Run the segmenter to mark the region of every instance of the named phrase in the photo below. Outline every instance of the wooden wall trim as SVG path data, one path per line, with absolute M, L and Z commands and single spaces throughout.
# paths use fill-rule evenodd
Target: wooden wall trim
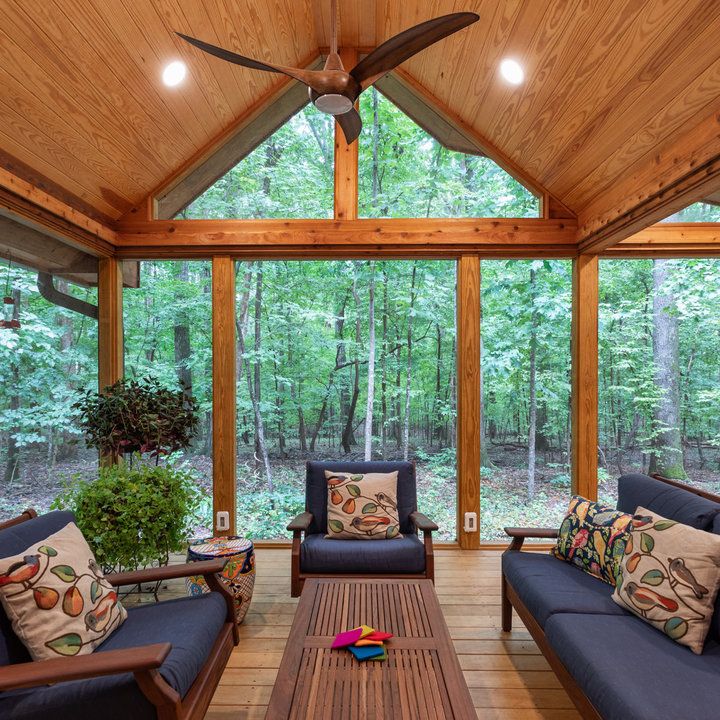
M 571 475 L 573 493 L 592 499 L 597 499 L 598 443 L 598 304 L 599 297 L 598 257 L 594 255 L 580 255 L 573 261 L 572 282 L 572 318 L 571 341 L 572 369 L 572 439 Z
M 124 373 L 123 313 L 123 281 L 122 262 L 114 258 L 101 258 L 98 262 L 98 386 L 99 392 L 123 377 Z
M 658 223 L 637 233 L 600 253 L 602 257 L 687 257 L 718 256 L 720 252 L 720 223 Z
M 698 201 L 720 189 L 720 112 L 715 112 L 679 137 L 673 137 L 661 147 L 653 150 L 629 168 L 623 180 L 612 185 L 578 214 L 578 245 L 581 252 L 601 252 L 692 203 Z
M 236 526 L 236 353 L 235 330 L 235 263 L 229 255 L 212 258 L 212 327 L 213 469 L 213 527 L 215 527 L 217 511 L 228 511 L 230 516 L 230 528 L 228 532 L 215 534 L 234 534 Z
M 358 166 L 358 157 L 359 139 L 348 145 L 337 121 L 334 123 L 334 219 L 339 220 L 356 220 L 358 216 L 358 185 L 359 181 Z M 357 64 L 358 52 L 353 48 L 341 48 L 339 54 L 344 68 L 352 68 Z
M 463 528 L 464 512 L 476 512 L 479 523 L 480 515 L 480 440 L 481 436 L 480 359 L 480 258 L 476 256 L 462 256 L 457 263 L 457 474 L 458 513 L 457 534 L 460 547 L 464 549 L 478 549 L 480 545 L 480 532 L 466 533 Z

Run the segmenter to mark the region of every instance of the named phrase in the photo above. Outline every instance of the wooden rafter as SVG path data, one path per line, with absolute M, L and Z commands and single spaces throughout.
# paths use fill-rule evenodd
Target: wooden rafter
M 626 172 L 625 178 L 593 201 L 578 216 L 578 243 L 580 251 L 598 253 L 618 243 L 688 205 L 704 198 L 720 189 L 720 110 L 707 117 L 693 128 L 642 158 Z
M 658 223 L 635 234 L 601 253 L 602 257 L 641 257 L 645 256 L 664 257 L 720 256 L 720 223 Z

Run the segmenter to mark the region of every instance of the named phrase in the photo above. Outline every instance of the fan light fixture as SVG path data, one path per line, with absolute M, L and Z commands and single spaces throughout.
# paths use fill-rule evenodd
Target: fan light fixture
M 524 70 L 518 62 L 512 59 L 506 58 L 500 64 L 500 73 L 507 82 L 513 85 L 520 85 L 524 80 Z
M 187 70 L 185 63 L 181 61 L 173 61 L 164 68 L 162 75 L 162 79 L 165 85 L 171 87 L 179 85 L 185 78 Z

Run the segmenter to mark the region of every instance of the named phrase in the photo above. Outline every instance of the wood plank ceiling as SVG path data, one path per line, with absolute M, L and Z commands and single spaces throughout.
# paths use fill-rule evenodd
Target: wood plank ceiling
M 20 174 L 37 178 L 79 207 L 111 220 L 120 217 L 228 127 L 279 82 L 277 76 L 235 67 L 200 54 L 172 36 L 176 29 L 261 59 L 289 65 L 310 63 L 329 42 L 329 0 L 48 0 L 42 3 L 0 0 L 0 163 Z M 578 213 L 657 146 L 720 110 L 720 3 L 715 0 L 545 0 L 340 0 L 341 45 L 367 49 L 409 26 L 434 16 L 459 10 L 477 10 L 482 21 L 407 62 L 402 68 L 446 107 L 491 142 L 571 209 Z M 526 67 L 526 83 L 518 89 L 499 80 L 497 67 L 501 57 L 516 57 Z M 165 63 L 180 56 L 188 62 L 189 78 L 180 88 L 164 88 L 159 78 Z

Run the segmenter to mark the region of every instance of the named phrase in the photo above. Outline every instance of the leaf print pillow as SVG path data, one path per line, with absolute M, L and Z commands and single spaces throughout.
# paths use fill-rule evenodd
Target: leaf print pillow
M 391 539 L 403 536 L 399 532 L 399 519 L 397 507 L 397 471 L 386 473 L 367 473 L 363 474 L 331 471 L 326 470 L 325 475 L 328 486 L 328 533 L 325 538 L 366 540 L 379 539 Z
M 615 591 L 612 597 L 617 604 L 629 610 L 679 643 L 686 645 L 696 654 L 700 654 L 711 623 L 720 580 L 720 536 L 667 519 L 642 507 L 638 507 L 632 520 L 630 536 L 626 542 Z
M 16 635 L 26 646 L 33 660 L 41 660 L 92 653 L 126 618 L 126 611 L 119 602 L 115 588 L 107 582 L 81 532 L 74 523 L 70 523 L 45 540 L 31 546 L 17 556 L 0 559 L 0 600 Z

